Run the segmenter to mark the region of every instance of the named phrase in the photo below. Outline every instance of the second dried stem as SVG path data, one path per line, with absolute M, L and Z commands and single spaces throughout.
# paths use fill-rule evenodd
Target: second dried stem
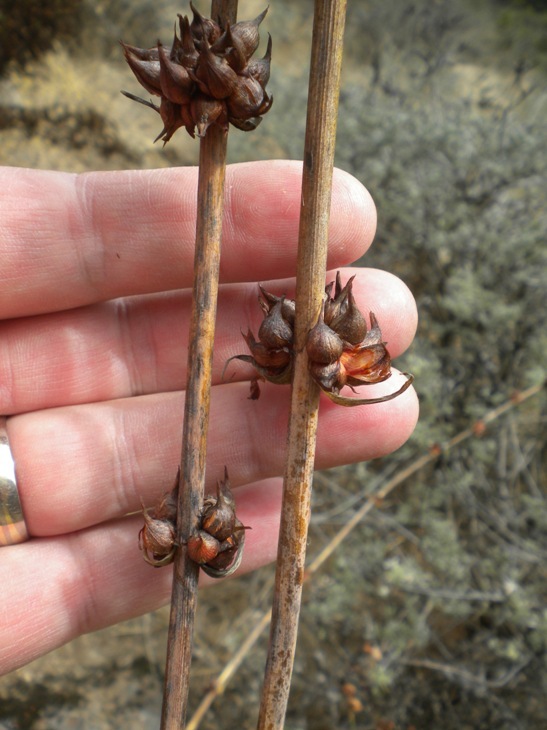
M 324 292 L 326 268 L 329 218 L 346 2 L 342 0 L 316 0 L 315 7 L 303 172 L 297 272 L 295 339 L 296 360 L 293 379 L 286 468 L 284 478 L 284 491 L 269 649 L 258 724 L 259 730 L 279 730 L 283 728 L 292 672 L 303 582 L 318 415 L 319 389 L 310 376 L 305 348 L 306 335 L 316 320 Z

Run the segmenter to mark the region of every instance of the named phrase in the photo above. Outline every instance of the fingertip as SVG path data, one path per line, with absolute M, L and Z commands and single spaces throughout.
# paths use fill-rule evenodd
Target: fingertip
M 377 219 L 376 208 L 372 197 L 367 189 L 359 180 L 349 173 L 338 168 L 334 168 L 333 173 L 331 212 L 329 227 L 329 243 L 328 266 L 337 266 L 346 265 L 355 261 L 365 254 L 372 242 L 376 231 Z
M 265 271 L 270 278 L 280 278 L 294 273 L 301 205 L 302 161 L 270 160 L 234 164 L 227 167 L 224 242 L 224 256 L 221 265 L 223 281 L 239 281 L 242 275 L 242 262 L 244 262 L 246 280 L 265 278 Z M 369 192 L 357 179 L 347 172 L 335 168 L 333 172 L 332 195 L 329 222 L 329 244 L 328 265 L 334 267 L 350 264 L 364 254 L 372 242 L 376 228 L 376 209 Z
M 332 434 L 337 433 L 337 460 L 340 464 L 379 458 L 398 450 L 412 435 L 419 416 L 419 404 L 415 389 L 411 386 L 392 400 L 381 403 L 361 405 L 353 407 L 344 407 L 331 402 L 323 395 L 321 399 L 318 433 L 318 451 L 317 464 L 318 468 L 327 468 L 329 461 L 329 453 L 332 447 Z M 360 388 L 357 394 L 341 392 L 349 397 L 370 398 L 380 397 L 394 392 L 404 384 L 404 375 L 393 368 L 392 377 L 382 383 Z

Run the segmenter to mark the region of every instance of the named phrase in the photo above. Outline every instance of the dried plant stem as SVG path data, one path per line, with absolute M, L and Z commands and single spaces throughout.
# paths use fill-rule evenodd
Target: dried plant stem
M 443 444 L 437 445 L 399 471 L 378 490 L 367 498 L 363 504 L 334 536 L 309 565 L 304 574 L 304 581 L 309 580 L 344 541 L 360 522 L 390 494 L 412 476 L 429 464 L 434 462 L 453 448 L 470 438 L 478 436 L 478 424 L 488 424 L 537 395 L 544 389 L 544 384 L 539 384 L 517 393 L 511 398 L 496 408 L 488 412 L 473 425 L 460 432 Z M 202 700 L 187 726 L 187 730 L 197 730 L 205 714 L 216 698 L 224 692 L 229 682 L 249 652 L 270 622 L 271 610 L 264 612 L 238 650 L 227 663 Z
M 161 726 L 161 730 L 178 730 L 184 727 L 187 708 L 195 610 L 196 612 L 199 566 L 188 558 L 185 542 L 198 525 L 198 519 L 204 496 L 206 445 L 209 415 L 212 362 L 219 275 L 227 141 L 227 133 L 212 125 L 200 143 L 200 148 L 195 256 L 191 320 L 189 338 L 187 384 L 186 388 L 177 523 L 177 541 L 179 546 L 175 556 Z M 224 24 L 226 20 L 235 22 L 238 1 L 212 2 L 211 17 L 217 18 Z
M 306 335 L 315 322 L 321 305 L 325 283 L 329 218 L 346 2 L 342 0 L 316 0 L 315 6 L 304 157 L 297 271 L 295 342 L 296 355 L 289 422 L 288 450 L 284 481 L 284 490 L 269 648 L 258 725 L 259 730 L 283 729 L 292 672 L 303 581 L 318 414 L 319 389 L 310 377 L 305 349 Z

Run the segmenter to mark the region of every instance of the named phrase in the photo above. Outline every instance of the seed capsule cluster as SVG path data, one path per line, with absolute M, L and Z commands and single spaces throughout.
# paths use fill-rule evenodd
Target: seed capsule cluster
M 200 527 L 189 539 L 187 543 L 188 553 L 192 560 L 199 564 L 204 572 L 211 577 L 219 578 L 231 575 L 240 565 L 245 538 L 245 527 L 236 516 L 235 509 L 235 504 L 226 468 L 224 478 L 217 483 L 217 496 L 209 496 L 205 498 L 200 520 Z
M 213 123 L 226 131 L 229 123 L 244 131 L 254 130 L 271 106 L 273 98 L 265 91 L 269 79 L 272 43 L 270 36 L 265 56 L 259 60 L 251 58 L 259 45 L 259 26 L 266 14 L 267 9 L 253 20 L 239 22 L 222 28 L 217 22 L 200 14 L 190 2 L 193 18 L 190 23 L 187 16 L 178 15 L 178 34 L 176 26 L 172 46 L 167 48 L 158 41 L 156 48 L 144 49 L 122 43 L 125 58 L 140 84 L 150 93 L 161 98 L 159 106 L 126 92 L 121 92 L 130 98 L 154 109 L 160 114 L 164 127 L 156 139 L 167 143 L 178 128 L 184 127 L 191 136 L 204 137 L 207 130 Z
M 224 479 L 217 482 L 217 496 L 206 496 L 199 520 L 199 527 L 189 538 L 186 544 L 189 557 L 200 565 L 204 572 L 211 577 L 219 578 L 231 575 L 240 565 L 245 538 L 245 528 L 236 516 L 234 500 L 226 469 Z M 150 510 L 143 509 L 145 524 L 139 534 L 139 546 L 146 562 L 155 567 L 161 567 L 173 562 L 176 546 L 176 524 L 179 475 L 178 474 L 173 490 L 165 495 L 156 507 Z
M 306 347 L 311 375 L 326 395 L 337 403 L 347 406 L 381 402 L 394 398 L 409 387 L 414 378 L 405 373 L 407 379 L 398 391 L 382 397 L 366 399 L 344 397 L 340 395 L 341 388 L 346 385 L 351 387 L 382 382 L 391 376 L 391 359 L 374 313 L 370 313 L 370 329 L 356 304 L 352 290 L 354 276 L 343 287 L 339 271 L 334 281 L 327 285 L 321 310 L 316 324 L 308 333 Z M 294 359 L 294 336 L 295 302 L 283 296 L 279 297 L 260 287 L 259 303 L 264 313 L 264 319 L 259 329 L 257 341 L 250 330 L 243 336 L 252 355 L 237 355 L 229 360 L 237 359 L 252 364 L 260 378 L 278 384 L 291 383 Z M 257 399 L 260 393 L 256 378 L 251 384 L 251 399 Z

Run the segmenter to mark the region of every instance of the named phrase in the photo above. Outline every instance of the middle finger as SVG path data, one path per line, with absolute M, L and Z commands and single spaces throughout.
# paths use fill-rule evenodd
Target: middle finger
M 0 323 L 0 413 L 13 414 L 67 405 L 100 401 L 183 389 L 186 381 L 187 351 L 185 341 L 189 327 L 191 294 L 189 290 L 117 300 L 83 308 Z M 368 269 L 344 269 L 344 281 L 355 272 L 354 294 L 362 312 L 375 311 L 393 358 L 405 350 L 414 335 L 416 324 L 415 304 L 407 287 L 390 273 Z M 213 382 L 219 384 L 226 359 L 248 351 L 240 333 L 249 327 L 256 335 L 262 316 L 257 300 L 257 284 L 222 285 L 219 299 L 213 369 Z M 275 293 L 293 295 L 294 280 L 278 280 L 265 286 Z M 226 374 L 227 379 L 249 376 L 250 369 L 233 362 Z

